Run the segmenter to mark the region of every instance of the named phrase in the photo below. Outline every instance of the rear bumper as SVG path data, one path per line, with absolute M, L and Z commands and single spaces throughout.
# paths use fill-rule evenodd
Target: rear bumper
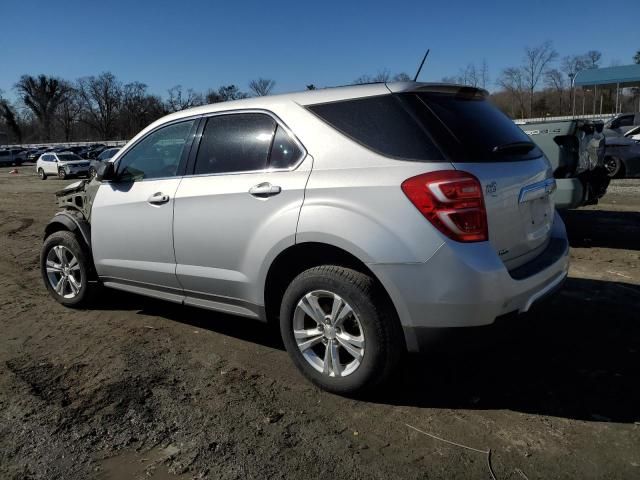
M 489 242 L 470 244 L 447 242 L 426 262 L 415 264 L 369 264 L 370 268 L 386 288 L 398 312 L 409 351 L 421 350 L 420 330 L 447 327 L 472 327 L 492 324 L 497 317 L 514 312 L 526 312 L 534 304 L 559 289 L 567 275 L 568 267 L 569 247 L 563 222 L 556 212 L 549 245 L 540 255 L 530 262 L 509 273 Z

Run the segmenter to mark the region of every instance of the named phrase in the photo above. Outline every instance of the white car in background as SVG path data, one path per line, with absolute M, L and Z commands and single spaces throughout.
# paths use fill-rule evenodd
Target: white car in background
M 61 179 L 65 179 L 70 176 L 89 175 L 90 162 L 71 152 L 49 152 L 40 156 L 36 164 L 37 173 L 43 181 L 50 175 L 56 175 Z

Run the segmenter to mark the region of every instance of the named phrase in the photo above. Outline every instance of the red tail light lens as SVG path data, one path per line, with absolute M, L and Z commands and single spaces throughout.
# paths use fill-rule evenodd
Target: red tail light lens
M 460 242 L 476 242 L 488 240 L 487 220 L 481 184 L 476 177 L 466 172 L 451 170 L 427 173 L 407 179 L 400 185 L 403 191 L 415 206 L 437 229 L 450 238 Z

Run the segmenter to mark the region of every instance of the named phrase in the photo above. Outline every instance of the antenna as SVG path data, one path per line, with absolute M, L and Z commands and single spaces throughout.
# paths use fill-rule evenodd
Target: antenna
M 430 52 L 430 48 L 429 50 L 428 48 L 417 71 L 413 80 L 415 83 L 417 80 L 419 75 L 424 64 L 426 59 Z

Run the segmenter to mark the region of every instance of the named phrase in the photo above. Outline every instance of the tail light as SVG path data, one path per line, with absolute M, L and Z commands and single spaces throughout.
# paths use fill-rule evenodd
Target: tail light
M 481 184 L 476 177 L 466 172 L 451 170 L 427 173 L 410 178 L 404 181 L 401 186 L 402 190 L 419 211 L 441 232 L 454 240 L 461 242 L 473 242 L 486 241 L 488 237 L 487 219 Z

